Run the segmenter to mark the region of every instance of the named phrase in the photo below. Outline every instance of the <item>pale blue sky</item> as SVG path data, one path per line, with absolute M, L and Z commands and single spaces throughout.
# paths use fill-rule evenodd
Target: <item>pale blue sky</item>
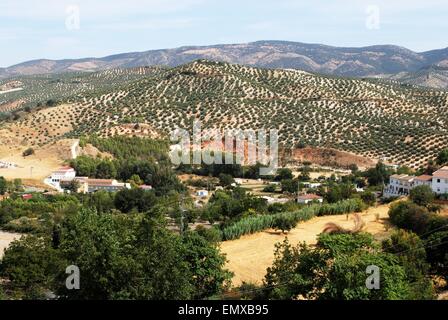
M 446 0 L 258 0 L 38 0 L 0 0 L 0 66 L 4 67 L 28 60 L 43 58 L 55 59 L 100 56 L 126 52 L 177 47 L 187 45 L 204 45 L 248 42 L 260 40 L 285 40 L 312 43 L 320 43 L 339 46 L 363 46 L 377 44 L 396 44 L 418 51 L 448 47 L 448 4 Z M 375 10 L 369 11 L 369 5 L 379 9 L 379 29 L 366 27 L 366 22 Z M 78 28 L 69 8 L 75 4 L 79 9 L 80 24 Z

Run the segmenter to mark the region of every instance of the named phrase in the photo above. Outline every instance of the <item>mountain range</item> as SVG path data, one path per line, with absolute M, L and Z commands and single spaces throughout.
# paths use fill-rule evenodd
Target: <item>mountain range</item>
M 174 67 L 200 59 L 204 59 L 265 68 L 296 69 L 328 75 L 351 77 L 377 77 L 400 81 L 411 84 L 440 88 L 448 88 L 448 48 L 418 53 L 403 47 L 388 45 L 380 45 L 356 48 L 344 47 L 336 47 L 318 44 L 310 44 L 282 41 L 259 41 L 245 44 L 229 44 L 206 46 L 190 46 L 173 49 L 155 50 L 140 52 L 126 53 L 99 58 L 92 58 L 57 60 L 50 60 L 44 59 L 25 62 L 6 68 L 0 68 L 0 78 L 7 78 L 17 76 L 78 71 L 96 71 L 115 68 L 127 68 L 143 66 L 163 66 Z

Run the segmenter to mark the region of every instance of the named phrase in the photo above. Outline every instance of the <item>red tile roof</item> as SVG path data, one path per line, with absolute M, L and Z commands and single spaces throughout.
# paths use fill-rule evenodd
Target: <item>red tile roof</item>
M 430 175 L 422 175 L 417 177 L 416 176 L 415 180 L 424 181 L 432 181 L 433 177 Z
M 303 200 L 312 200 L 323 199 L 322 197 L 314 194 L 308 194 L 300 196 L 299 195 L 298 199 Z
M 448 167 L 443 167 L 443 168 L 433 173 L 433 175 L 435 178 L 439 178 L 448 179 Z

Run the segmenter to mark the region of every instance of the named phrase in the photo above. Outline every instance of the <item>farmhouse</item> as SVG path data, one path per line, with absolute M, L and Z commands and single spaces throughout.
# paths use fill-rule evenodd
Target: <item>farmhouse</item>
M 120 191 L 124 189 L 131 189 L 130 184 L 124 183 L 120 183 L 116 180 L 106 179 L 88 179 L 86 180 L 88 191 L 86 192 L 91 193 L 93 193 L 101 190 L 109 192 L 115 192 Z
M 267 201 L 268 204 L 275 204 L 279 203 L 280 204 L 284 204 L 290 201 L 286 198 L 275 198 L 267 196 L 262 196 L 261 198 Z
M 61 181 L 63 181 L 67 180 L 72 181 L 76 176 L 76 172 L 73 168 L 69 167 L 62 167 L 52 173 L 45 181 L 47 184 L 62 192 L 61 185 Z
M 433 191 L 438 194 L 448 194 L 448 167 L 444 167 L 439 170 L 433 173 L 432 186 Z
M 49 179 L 51 183 L 59 184 L 61 180 L 66 180 L 70 179 L 73 180 L 76 176 L 76 172 L 73 168 L 69 167 L 63 167 L 53 172 Z
M 415 178 L 414 176 L 411 176 L 403 174 L 404 175 L 393 175 L 390 177 L 390 181 L 389 185 L 385 189 L 384 193 L 389 195 L 392 196 L 402 196 L 409 195 L 410 191 L 413 187 L 413 182 Z
M 320 196 L 313 194 L 307 194 L 299 196 L 298 195 L 297 201 L 298 203 L 303 204 L 307 204 L 317 201 L 315 202 L 323 203 L 323 198 Z
M 48 179 L 52 185 L 62 192 L 64 188 L 67 189 L 73 181 L 78 182 L 78 186 L 77 193 L 93 193 L 97 191 L 103 190 L 109 192 L 116 192 L 125 189 L 130 189 L 131 187 L 129 183 L 121 183 L 116 180 L 112 179 L 91 179 L 87 177 L 77 177 L 74 169 L 70 170 L 69 171 L 67 167 L 66 171 L 59 170 L 52 174 L 52 176 Z M 65 172 L 65 176 L 61 174 Z

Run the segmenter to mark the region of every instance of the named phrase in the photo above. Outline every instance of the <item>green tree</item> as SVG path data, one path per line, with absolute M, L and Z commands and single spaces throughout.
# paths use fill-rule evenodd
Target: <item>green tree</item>
M 375 168 L 370 168 L 372 169 L 367 170 L 366 175 L 369 185 L 373 186 L 377 186 L 385 184 L 389 180 L 390 174 L 387 169 L 385 165 L 381 162 L 378 162 Z
M 274 184 L 271 184 L 267 185 L 265 188 L 264 186 L 263 192 L 269 193 L 273 193 L 276 192 L 277 188 L 278 187 Z
M 374 205 L 376 202 L 376 197 L 374 193 L 367 191 L 366 191 L 362 193 L 361 194 L 360 196 L 364 203 L 370 206 Z
M 23 151 L 22 155 L 23 157 L 27 157 L 33 155 L 35 152 L 33 148 L 29 148 L 27 149 L 24 151 Z
M 392 234 L 391 238 L 382 242 L 383 251 L 397 255 L 401 263 L 405 269 L 407 278 L 410 284 L 411 292 L 411 298 L 420 300 L 425 299 L 434 299 L 434 289 L 431 280 L 426 275 L 430 269 L 430 265 L 427 261 L 427 256 L 424 243 L 416 234 L 402 230 L 398 230 Z
M 154 206 L 156 202 L 156 197 L 153 191 L 147 191 L 140 189 L 125 189 L 120 191 L 115 195 L 114 204 L 117 209 L 124 213 L 128 213 L 133 210 L 137 210 L 139 212 L 145 212 L 150 210 L 152 206 Z
M 0 177 L 0 194 L 3 195 L 7 192 L 8 188 L 8 184 L 5 178 L 4 177 Z
M 437 164 L 439 165 L 443 165 L 448 163 L 448 149 L 443 149 L 439 154 L 437 158 Z
M 294 217 L 278 214 L 274 219 L 273 225 L 273 229 L 282 231 L 282 233 L 285 233 L 290 231 L 297 226 L 297 221 Z
M 405 299 L 409 298 L 409 285 L 407 281 L 404 268 L 400 266 L 398 258 L 391 254 L 382 252 L 374 245 L 372 236 L 363 234 L 353 235 L 321 235 L 315 249 L 305 244 L 300 244 L 294 248 L 287 240 L 282 244 L 277 244 L 273 266 L 268 269 L 264 282 L 266 297 L 272 299 L 296 299 L 302 297 L 306 299 L 341 300 L 374 300 Z M 366 285 L 366 268 L 372 265 L 380 266 L 381 274 L 381 285 L 380 290 L 369 290 Z
M 0 277 L 10 280 L 9 286 L 13 291 L 16 297 L 22 299 L 39 299 L 43 298 L 47 290 L 54 285 L 54 276 L 63 266 L 55 251 L 51 246 L 51 242 L 48 237 L 26 236 L 19 241 L 13 242 L 7 250 L 0 264 Z
M 224 187 L 229 187 L 233 184 L 235 183 L 235 179 L 230 175 L 226 174 L 223 174 L 223 173 L 219 175 L 219 184 Z
M 220 254 L 218 248 L 218 244 L 209 242 L 198 234 L 194 232 L 190 232 L 182 239 L 185 248 L 182 259 L 188 263 L 190 272 L 196 276 L 193 279 L 193 285 L 195 289 L 194 299 L 203 299 L 217 295 L 230 286 L 230 281 L 232 277 L 232 273 L 224 269 L 226 261 L 225 257 Z
M 278 169 L 277 174 L 275 178 L 275 181 L 290 180 L 292 180 L 294 177 L 291 170 L 287 168 L 280 168 L 282 169 Z
M 430 186 L 425 185 L 421 185 L 414 188 L 410 191 L 410 199 L 415 203 L 418 205 L 422 206 L 427 207 L 433 202 L 435 198 L 435 195 Z

